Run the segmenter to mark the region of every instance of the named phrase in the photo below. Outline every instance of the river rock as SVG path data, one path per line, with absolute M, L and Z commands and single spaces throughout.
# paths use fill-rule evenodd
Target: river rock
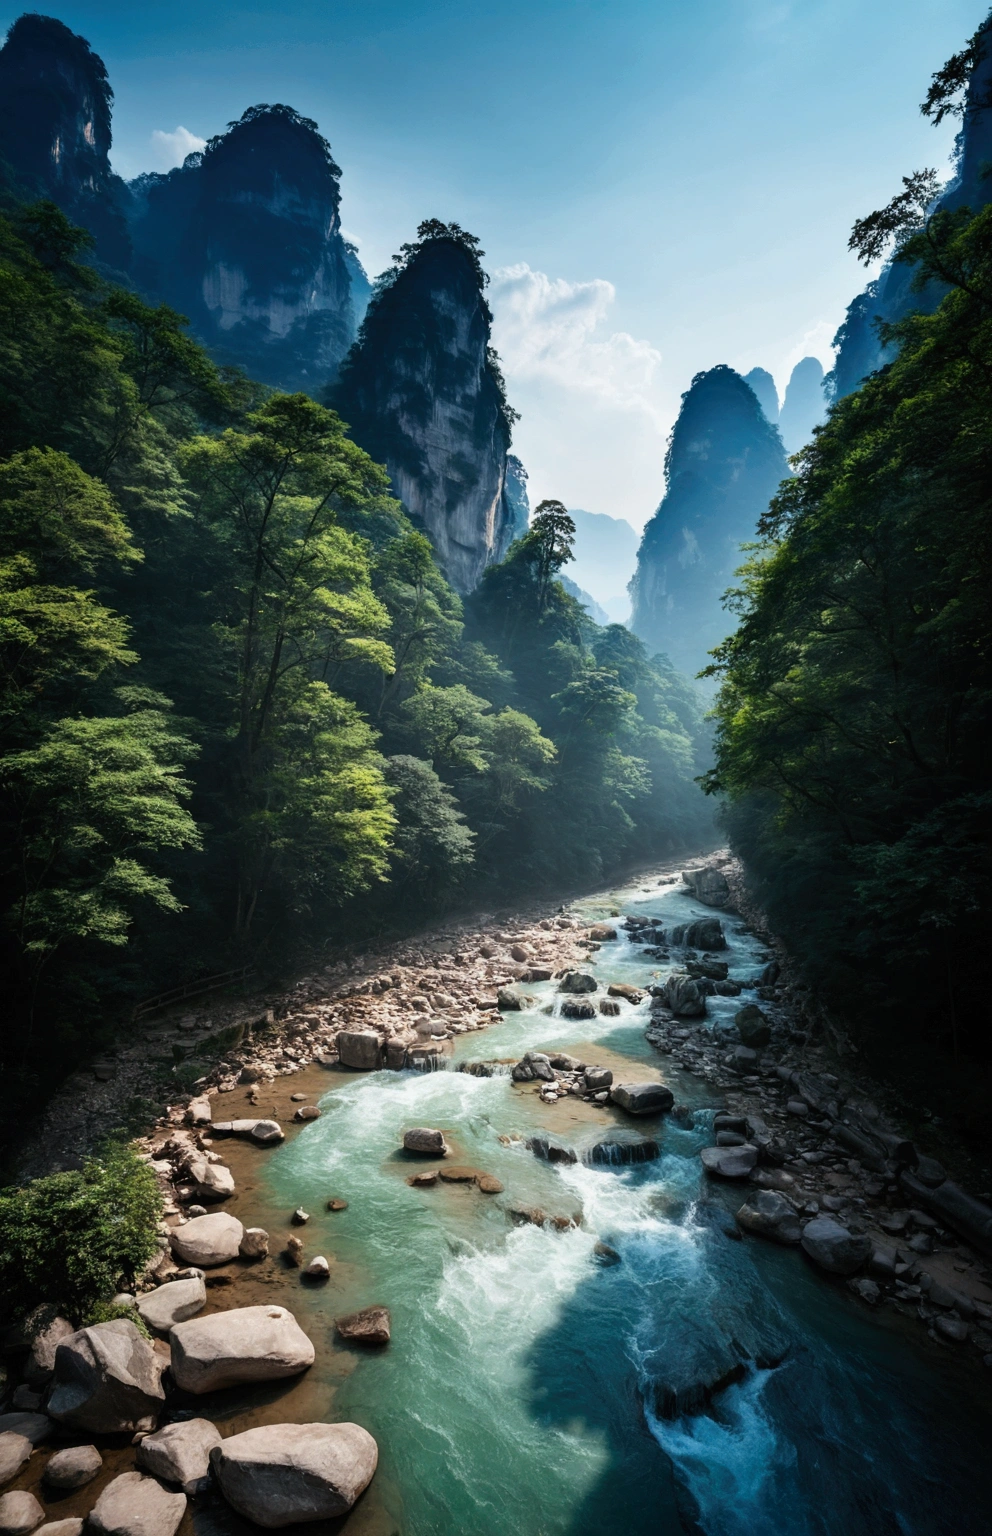
M 638 1164 L 657 1159 L 660 1155 L 660 1148 L 657 1141 L 646 1138 L 619 1133 L 593 1144 L 584 1154 L 583 1161 L 596 1166 L 622 1166 Z
M 13 1433 L 23 1436 L 29 1440 L 32 1446 L 36 1446 L 50 1437 L 53 1427 L 51 1420 L 47 1415 L 35 1412 L 15 1411 L 0 1415 L 0 1433 Z
M 211 1462 L 223 1495 L 236 1511 L 263 1528 L 273 1529 L 296 1523 L 338 1518 L 349 1511 L 375 1474 L 378 1452 L 376 1442 L 366 1430 L 352 1423 L 273 1424 L 229 1436 L 211 1452 Z
M 27 1536 L 37 1528 L 44 1519 L 44 1509 L 33 1493 L 23 1490 L 9 1492 L 0 1497 L 0 1536 Z
M 520 996 L 506 988 L 497 988 L 497 1008 L 502 1011 L 521 1011 L 524 1005 Z
M 672 943 L 677 946 L 705 951 L 712 951 L 726 948 L 726 942 L 721 923 L 716 918 L 703 918 L 688 924 L 676 927 L 672 934 Z
M 304 1275 L 313 1280 L 327 1280 L 330 1275 L 330 1266 L 326 1257 L 322 1255 L 313 1257 L 303 1270 Z
M 819 1215 L 807 1223 L 802 1232 L 801 1242 L 803 1249 L 817 1266 L 833 1275 L 851 1276 L 867 1262 L 872 1250 L 872 1242 L 868 1236 L 852 1233 L 831 1215 Z
M 302 1240 L 295 1236 L 290 1236 L 287 1240 L 284 1251 L 285 1256 L 289 1264 L 298 1268 L 302 1263 L 304 1252 L 304 1246 Z
M 797 1245 L 802 1237 L 798 1216 L 790 1203 L 782 1194 L 770 1189 L 757 1189 L 738 1210 L 736 1217 L 738 1224 L 748 1232 L 788 1245 Z
M 44 1470 L 44 1480 L 50 1487 L 62 1491 L 74 1490 L 90 1482 L 99 1472 L 103 1464 L 102 1456 L 94 1444 L 71 1447 L 55 1453 L 48 1462 Z
M 621 1013 L 619 1002 L 613 999 L 607 998 L 600 999 L 598 1006 L 598 1010 L 601 1015 L 611 1017 L 619 1017 Z
M 597 1007 L 592 1002 L 576 999 L 568 999 L 561 1005 L 561 1015 L 565 1018 L 577 1020 L 585 1020 L 595 1018 L 597 1013 Z
M 206 1303 L 206 1287 L 204 1279 L 200 1277 L 171 1281 L 141 1296 L 137 1303 L 138 1312 L 148 1327 L 163 1332 L 168 1332 L 174 1324 L 187 1320 L 202 1310 Z
M 75 1428 L 103 1435 L 152 1429 L 166 1399 L 160 1380 L 166 1363 L 130 1320 L 120 1319 L 85 1327 L 60 1344 L 56 1353 L 53 1385 L 47 1411 L 54 1418 Z
M 169 1234 L 173 1252 L 186 1263 L 204 1268 L 214 1267 L 230 1262 L 238 1257 L 241 1242 L 244 1236 L 243 1224 L 228 1213 L 214 1213 L 194 1218 Z
M 203 1096 L 192 1099 L 187 1107 L 186 1118 L 192 1126 L 209 1126 L 212 1121 L 212 1106 L 209 1098 Z
M 382 1345 L 389 1342 L 391 1335 L 391 1321 L 388 1309 L 384 1306 L 374 1305 L 354 1313 L 335 1319 L 335 1326 L 340 1337 L 350 1342 L 374 1345 Z
M 89 1516 L 89 1529 L 104 1536 L 174 1536 L 186 1510 L 187 1504 L 186 1494 L 167 1490 L 154 1478 L 134 1471 L 121 1474 L 110 1482 L 101 1493 Z
M 22 1434 L 7 1431 L 0 1434 L 0 1484 L 8 1482 L 14 1477 L 29 1458 L 34 1448 L 30 1439 Z
M 285 1134 L 277 1121 L 270 1119 L 245 1118 L 230 1121 L 216 1122 L 212 1125 L 212 1134 L 222 1136 L 231 1135 L 251 1139 L 262 1145 L 269 1145 L 282 1140 Z
M 379 1036 L 372 1031 L 358 1030 L 342 1030 L 337 1037 L 337 1045 L 340 1063 L 350 1069 L 362 1071 L 376 1071 L 382 1067 L 382 1050 Z
M 84 1522 L 83 1517 L 67 1517 L 56 1521 L 48 1521 L 36 1531 L 35 1536 L 83 1536 Z
M 209 1162 L 205 1157 L 194 1157 L 188 1161 L 186 1169 L 188 1177 L 194 1185 L 196 1194 L 201 1200 L 218 1201 L 226 1199 L 235 1193 L 235 1181 L 230 1169 L 222 1163 Z
M 194 1418 L 169 1424 L 141 1441 L 135 1457 L 138 1467 L 168 1483 L 179 1485 L 187 1495 L 200 1491 L 209 1475 L 209 1460 L 212 1449 L 221 1443 L 222 1436 L 214 1424 L 205 1418 Z
M 577 1160 L 576 1153 L 571 1149 L 553 1141 L 549 1137 L 532 1137 L 526 1143 L 528 1147 L 539 1159 L 555 1164 L 574 1164 Z
M 306 1122 L 313 1121 L 321 1117 L 321 1111 L 319 1107 L 315 1105 L 301 1105 L 296 1111 L 293 1118 L 298 1122 Z
M 503 1192 L 503 1186 L 499 1179 L 493 1175 L 486 1173 L 479 1173 L 476 1179 L 477 1186 L 480 1191 L 487 1194 L 497 1194 Z
M 314 1346 L 287 1309 L 273 1304 L 232 1309 L 175 1325 L 171 1333 L 172 1373 L 179 1389 L 199 1394 L 243 1383 L 279 1379 L 300 1373 L 314 1363 Z
M 75 1332 L 74 1325 L 58 1313 L 57 1308 L 51 1304 L 35 1308 L 23 1327 L 31 1341 L 30 1351 L 24 1366 L 25 1380 L 33 1390 L 39 1391 L 48 1385 L 52 1376 L 56 1351 L 59 1344 Z
M 614 998 L 621 998 L 634 1004 L 639 1004 L 644 996 L 643 991 L 631 985 L 620 983 L 611 983 L 608 987 L 608 996 Z
M 595 924 L 588 929 L 588 937 L 597 942 L 606 942 L 615 941 L 618 937 L 616 928 L 605 924 Z
M 405 1131 L 403 1139 L 403 1146 L 405 1151 L 427 1156 L 440 1157 L 445 1155 L 448 1150 L 441 1129 L 419 1127 Z
M 555 1073 L 552 1067 L 549 1056 L 545 1053 L 529 1051 L 525 1053 L 519 1065 L 530 1067 L 534 1078 L 549 1082 L 556 1082 Z
M 945 1316 L 938 1316 L 934 1321 L 934 1329 L 937 1334 L 951 1342 L 964 1343 L 968 1337 L 968 1325 L 960 1320 Z
M 748 1004 L 737 1012 L 734 1022 L 743 1045 L 752 1048 L 767 1045 L 771 1039 L 771 1033 L 767 1016 L 754 1004 Z
M 683 975 L 672 975 L 663 983 L 658 995 L 666 1007 L 678 1017 L 698 1017 L 704 1015 L 706 1006 L 705 999 L 698 983 L 690 977 Z
M 701 869 L 682 872 L 682 880 L 691 890 L 696 899 L 705 905 L 721 908 L 727 907 L 730 902 L 730 889 L 724 874 L 714 866 L 707 866 Z
M 746 1144 L 742 1146 L 732 1148 L 712 1147 L 702 1148 L 699 1154 L 705 1170 L 710 1175 L 726 1179 L 743 1179 L 749 1175 L 757 1162 L 758 1150 L 754 1145 Z
M 267 1257 L 269 1252 L 269 1236 L 266 1230 L 261 1228 L 247 1228 L 244 1232 L 239 1248 L 239 1255 L 243 1258 L 255 1260 Z
M 595 992 L 598 988 L 598 984 L 594 977 L 586 973 L 575 971 L 567 971 L 561 979 L 558 990 L 563 993 L 577 995 Z
M 666 1085 L 655 1082 L 637 1082 L 633 1083 L 614 1084 L 610 1090 L 610 1101 L 628 1113 L 636 1115 L 660 1114 L 670 1110 L 674 1102 L 674 1095 Z
M 598 1092 L 604 1089 L 609 1089 L 613 1083 L 613 1074 L 611 1070 L 599 1067 L 587 1067 L 584 1074 L 584 1085 L 586 1092 Z

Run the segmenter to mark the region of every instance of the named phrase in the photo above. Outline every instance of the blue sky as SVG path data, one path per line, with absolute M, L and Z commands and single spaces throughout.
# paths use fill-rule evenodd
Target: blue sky
M 914 167 L 947 164 L 955 126 L 930 127 L 917 111 L 931 73 L 980 24 L 983 0 L 477 0 L 256 0 L 256 4 L 71 2 L 49 8 L 104 56 L 116 94 L 114 164 L 126 176 L 163 165 L 163 132 L 208 137 L 256 101 L 285 101 L 318 121 L 343 169 L 343 221 L 374 274 L 426 215 L 457 220 L 481 237 L 494 278 L 491 293 L 513 401 L 525 413 L 515 439 L 535 493 L 644 523 L 662 494 L 664 440 L 692 374 L 720 362 L 770 368 L 782 389 L 792 364 L 810 350 L 829 363 L 829 338 L 865 275 L 845 249 L 852 220 L 885 201 Z M 0 10 L 5 27 L 20 7 Z

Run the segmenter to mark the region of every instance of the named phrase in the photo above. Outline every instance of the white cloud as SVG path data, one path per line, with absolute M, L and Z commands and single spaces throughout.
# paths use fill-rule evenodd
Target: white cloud
M 489 293 L 494 315 L 494 342 L 503 360 L 511 401 L 523 415 L 515 433 L 515 448 L 529 470 L 532 502 L 554 495 L 572 505 L 625 517 L 640 527 L 659 501 L 663 478 L 664 438 L 673 416 L 671 394 L 659 376 L 662 355 L 649 343 L 608 327 L 616 297 L 615 286 L 600 277 L 578 283 L 552 277 L 521 263 L 496 270 Z
M 165 171 L 182 164 L 187 154 L 205 149 L 206 140 L 197 136 L 183 126 L 178 126 L 172 133 L 156 129 L 151 134 L 152 151 L 156 162 L 155 169 Z

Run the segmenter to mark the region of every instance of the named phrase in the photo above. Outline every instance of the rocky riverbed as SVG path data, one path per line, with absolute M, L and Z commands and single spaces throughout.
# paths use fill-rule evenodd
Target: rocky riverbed
M 48 1520 L 89 1515 L 106 1492 L 154 1498 L 149 1482 L 174 1498 L 156 1514 L 164 1529 L 233 1530 L 228 1511 L 256 1503 L 248 1432 L 293 1456 L 314 1427 L 343 1419 L 352 1382 L 382 1374 L 369 1351 L 403 1351 L 413 1320 L 404 1315 L 394 1341 L 370 1256 L 381 1237 L 354 1238 L 379 1197 L 336 1162 L 352 1109 L 369 1120 L 373 1165 L 392 1172 L 380 1198 L 391 1203 L 386 1234 L 424 1199 L 475 1249 L 483 1230 L 500 1247 L 504 1222 L 536 1233 L 551 1276 L 565 1254 L 634 1283 L 636 1231 L 656 1232 L 658 1212 L 684 1208 L 660 1183 L 615 1231 L 596 1213 L 601 1192 L 665 1167 L 673 1146 L 692 1146 L 708 1192 L 689 1204 L 689 1232 L 710 1223 L 719 1243 L 734 1236 L 795 1266 L 795 1284 L 842 1287 L 862 1316 L 946 1356 L 948 1367 L 981 1388 L 992 1360 L 992 1306 L 983 1210 L 881 1114 L 828 1030 L 816 1029 L 772 950 L 742 933 L 730 860 L 712 859 L 685 884 L 667 869 L 623 892 L 517 918 L 472 923 L 304 978 L 291 992 L 158 1021 L 149 1029 L 165 1041 L 230 1032 L 227 1047 L 168 1108 L 143 1144 L 166 1201 L 159 1254 L 132 1300 L 156 1341 L 144 1347 L 148 1386 L 168 1363 L 168 1403 L 100 1432 L 61 1413 L 54 1349 L 66 1329 L 49 1327 L 48 1354 L 16 1388 L 11 1410 L 36 1415 L 39 1444 L 5 1488 L 37 1499 Z M 724 1398 L 752 1367 L 710 1342 L 711 1363 L 644 1378 L 662 1425 Z M 385 1103 L 404 1082 L 424 1085 L 416 1101 L 449 1106 L 459 1076 L 478 1083 L 478 1111 L 374 1139 L 369 1097 L 350 1092 L 366 1078 Z M 353 1536 L 404 1528 L 389 1483 L 404 1483 L 387 1439 L 387 1481 L 359 1497 L 376 1463 L 364 1441 L 340 1452 L 352 1475 L 332 1496 L 359 1501 L 346 1523 Z M 54 1498 L 50 1464 L 90 1432 L 101 1459 L 93 1477 Z M 178 1477 L 155 1451 L 144 1416 L 189 1440 L 190 1476 Z M 298 1175 L 267 1172 L 326 1159 L 334 1147 L 318 1200 L 279 1200 Z M 98 1090 L 106 1117 L 134 1085 L 125 1053 Z M 781 1348 L 768 1321 L 745 1349 L 757 1361 Z M 515 1105 L 516 1125 L 494 1137 L 495 1104 Z M 678 1435 L 661 1426 L 655 1438 L 680 1467 Z M 49 1130 L 73 1112 L 64 1095 L 50 1110 Z M 691 920 L 671 923 L 663 913 L 670 894 Z M 495 1024 L 503 1048 L 487 1052 L 485 1030 Z M 617 1020 L 622 1050 L 600 1033 Z M 326 1465 L 328 1449 L 317 1435 L 312 1453 Z M 396 1176 L 412 1187 L 397 1206 Z M 77 1113 L 73 1152 L 87 1132 Z M 632 1026 L 644 1043 L 631 1059 Z

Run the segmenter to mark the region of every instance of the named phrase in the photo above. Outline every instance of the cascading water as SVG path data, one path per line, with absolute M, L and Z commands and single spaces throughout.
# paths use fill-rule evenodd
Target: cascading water
M 455 1048 L 454 1071 L 344 1077 L 322 1100 L 324 1115 L 268 1163 L 271 1191 L 288 1209 L 302 1202 L 317 1211 L 329 1189 L 350 1201 L 326 1239 L 344 1273 L 354 1275 L 347 1304 L 387 1303 L 393 1314 L 393 1341 L 385 1352 L 363 1359 L 337 1389 L 333 1414 L 366 1424 L 381 1443 L 380 1471 L 370 1494 L 389 1531 L 424 1536 L 673 1536 L 684 1531 L 723 1536 L 984 1536 L 991 1481 L 980 1444 L 989 1424 L 913 1345 L 808 1268 L 797 1253 L 738 1238 L 729 1205 L 702 1178 L 697 1151 L 709 1138 L 704 1085 L 691 1076 L 670 1075 L 679 1098 L 699 1107 L 695 1121 L 620 1127 L 615 1115 L 563 1100 L 552 1107 L 509 1081 L 507 1064 L 529 1050 L 566 1050 L 638 1077 L 659 1061 L 643 1037 L 648 1011 L 622 1001 L 619 1018 L 561 1018 L 553 982 L 523 988 L 535 1001 L 486 1031 L 487 1076 L 471 1070 L 481 1041 L 467 1036 Z M 440 1126 L 458 1158 L 497 1176 L 506 1191 L 493 1199 L 466 1185 L 411 1189 L 401 1147 L 403 1130 L 415 1125 Z M 623 936 L 599 950 L 593 968 L 600 981 L 644 982 L 660 968 Z M 667 889 L 635 908 L 666 926 L 706 913 L 686 895 Z M 756 943 L 729 923 L 731 974 L 754 975 L 760 967 Z M 528 1138 L 543 1137 L 575 1147 L 576 1162 L 550 1164 L 527 1150 Z M 561 1223 L 513 1225 L 512 1209 L 537 1208 Z M 731 1019 L 739 1001 L 713 998 L 714 1024 Z M 644 1141 L 655 1141 L 657 1156 L 636 1151 Z

